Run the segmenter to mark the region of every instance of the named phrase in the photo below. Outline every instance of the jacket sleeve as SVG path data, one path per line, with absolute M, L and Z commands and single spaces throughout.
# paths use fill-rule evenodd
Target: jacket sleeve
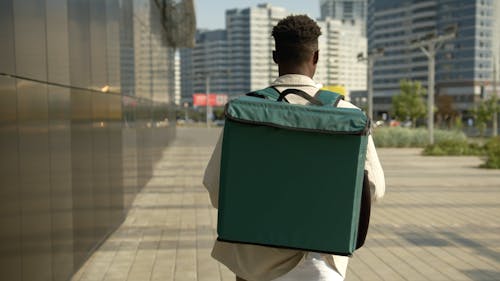
M 219 185 L 220 179 L 220 166 L 222 147 L 222 133 L 221 133 L 211 157 L 205 170 L 203 181 L 203 184 L 209 193 L 210 199 L 213 207 L 218 208 Z
M 365 168 L 368 172 L 368 176 L 370 187 L 372 201 L 378 201 L 382 199 L 385 193 L 385 179 L 384 172 L 380 163 L 373 140 L 372 136 L 369 134 L 368 141 L 366 159 L 365 164 Z

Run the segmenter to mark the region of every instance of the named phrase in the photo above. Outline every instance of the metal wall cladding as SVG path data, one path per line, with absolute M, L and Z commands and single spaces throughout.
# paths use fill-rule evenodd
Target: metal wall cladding
M 121 85 L 120 68 L 121 64 L 120 59 L 121 55 L 120 51 L 122 42 L 120 40 L 120 36 L 121 32 L 120 27 L 121 18 L 120 5 L 119 1 L 101 1 L 105 3 L 106 17 L 106 42 L 107 74 L 107 78 L 109 85 L 113 85 L 112 91 L 119 92 L 121 91 Z M 131 32 L 131 31 L 124 27 L 124 33 Z M 130 2 L 128 1 L 120 1 L 123 2 Z M 126 42 L 122 43 L 126 45 Z
M 69 85 L 70 74 L 69 69 L 69 55 L 68 12 L 67 14 L 68 5 L 67 0 L 51 0 L 46 2 L 46 10 L 47 58 L 48 81 L 65 85 Z
M 12 78 L 0 77 L 0 180 L 0 271 L 6 280 L 21 280 L 21 209 L 19 173 L 19 139 L 18 128 L 16 80 Z
M 26 1 L 12 1 L 13 5 L 14 30 L 16 70 L 16 74 L 23 76 L 46 81 L 47 77 L 46 35 L 45 20 L 45 0 L 28 0 Z
M 136 194 L 151 179 L 153 166 L 161 151 L 175 135 L 175 111 L 172 103 L 173 51 L 164 45 L 159 11 L 152 0 L 31 0 L 25 1 L 3 0 L 0 4 L 0 262 L 0 280 L 18 281 L 68 280 L 105 237 L 121 223 Z
M 51 249 L 51 234 L 50 165 L 49 138 L 48 123 L 47 86 L 43 84 L 17 79 L 18 121 L 19 147 L 19 173 L 21 208 L 21 225 L 23 280 L 47 280 L 52 276 Z
M 71 149 L 72 145 L 71 132 L 71 90 L 64 87 L 48 86 L 49 128 L 50 175 L 51 200 L 52 244 L 52 260 L 53 280 L 66 280 L 67 276 L 71 275 L 74 268 L 73 259 L 74 236 L 73 205 L 72 172 L 72 157 Z
M 6 0 L 4 1 L 0 1 L 0 42 L 2 42 L 0 45 L 0 73 L 15 73 L 14 31 L 13 5 L 12 0 Z

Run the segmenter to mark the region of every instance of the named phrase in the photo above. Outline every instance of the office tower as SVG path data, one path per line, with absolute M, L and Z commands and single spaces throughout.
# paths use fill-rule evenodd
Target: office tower
M 319 54 L 320 58 L 315 79 L 326 86 L 339 85 L 344 86 L 348 93 L 352 91 L 366 90 L 366 63 L 356 61 L 359 53 L 366 54 L 367 44 L 366 37 L 362 35 L 361 22 L 351 21 L 334 20 L 329 18 L 323 21 L 318 21 L 322 31 L 322 34 L 319 39 Z
M 492 88 L 493 56 L 498 60 L 499 50 L 498 34 L 500 34 L 499 25 L 497 19 L 500 15 L 498 1 L 486 0 L 447 0 L 443 1 L 429 0 L 400 1 L 392 0 L 368 0 L 368 47 L 370 51 L 376 48 L 384 48 L 384 56 L 376 61 L 374 69 L 374 95 L 375 111 L 379 113 L 390 111 L 391 103 L 391 97 L 399 93 L 399 82 L 403 79 L 409 79 L 421 81 L 427 88 L 428 64 L 428 59 L 420 49 L 411 47 L 411 43 L 420 38 L 433 34 L 442 35 L 452 26 L 456 26 L 458 30 L 455 38 L 443 44 L 436 55 L 436 95 L 451 96 L 456 110 L 463 112 L 471 109 L 474 103 L 480 99 L 482 93 L 488 92 Z
M 228 59 L 227 37 L 226 30 L 221 29 L 212 31 L 204 30 L 198 30 L 195 40 L 195 47 L 191 49 L 181 49 L 181 59 L 182 101 L 189 101 L 194 93 L 205 93 L 208 86 L 211 93 L 226 93 L 229 91 L 228 78 L 229 73 L 228 66 L 231 62 Z
M 228 79 L 230 79 L 230 94 L 240 94 L 266 87 L 278 76 L 278 70 L 277 66 L 272 59 L 272 52 L 274 49 L 274 40 L 271 35 L 272 27 L 277 24 L 279 20 L 287 16 L 287 12 L 284 8 L 276 7 L 266 4 L 262 4 L 255 7 L 240 9 L 234 9 L 226 11 L 226 23 L 229 54 L 228 58 L 229 64 L 227 67 L 229 71 Z
M 359 21 L 363 32 L 362 34 L 365 35 L 366 28 L 367 6 L 367 0 L 320 0 L 321 18 L 324 20 L 328 18 L 347 21 L 347 20 L 354 21 Z
M 437 85 L 437 93 L 454 97 L 457 107 L 461 110 L 471 109 L 471 104 L 492 93 L 493 71 L 493 64 L 498 62 L 499 56 L 499 43 L 500 31 L 499 26 L 500 8 L 499 1 L 485 0 L 470 1 L 466 0 L 454 1 L 439 1 L 436 28 L 440 34 L 447 26 L 456 25 L 458 29 L 457 38 L 446 44 L 437 57 L 436 77 Z
M 265 3 L 252 8 L 226 10 L 226 30 L 198 30 L 195 47 L 191 49 L 181 49 L 181 67 L 182 101 L 190 101 L 194 93 L 205 93 L 208 85 L 211 93 L 226 93 L 230 95 L 239 95 L 268 86 L 278 75 L 277 67 L 272 60 L 272 52 L 274 48 L 274 41 L 271 35 L 272 28 L 281 19 L 287 15 L 285 9 L 271 6 Z M 208 82 L 206 76 L 210 77 Z
M 192 102 L 192 94 L 194 93 L 193 86 L 193 79 L 192 81 L 193 73 L 192 75 L 193 67 L 193 62 L 192 58 L 193 48 L 182 48 L 179 50 L 180 60 L 180 79 L 181 103 L 188 102 Z M 195 38 L 195 48 L 196 46 L 196 40 Z

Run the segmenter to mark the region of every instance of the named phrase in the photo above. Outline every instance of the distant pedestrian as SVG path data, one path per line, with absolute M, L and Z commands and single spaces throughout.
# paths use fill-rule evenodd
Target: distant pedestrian
M 472 118 L 468 118 L 467 121 L 469 127 L 473 127 L 474 123 L 473 119 Z
M 262 281 L 274 280 L 281 281 L 345 280 L 349 257 L 294 250 L 216 241 L 212 253 L 213 257 L 225 265 L 238 276 L 235 280 Z M 313 80 L 319 58 L 318 38 L 321 34 L 320 28 L 315 21 L 304 15 L 294 15 L 281 20 L 273 29 L 272 33 L 276 44 L 276 49 L 273 53 L 273 59 L 279 68 L 279 76 L 271 85 L 281 92 L 289 88 L 300 89 L 313 97 L 322 86 Z M 369 136 L 366 156 L 365 169 L 368 173 L 368 177 L 373 201 L 382 198 L 385 192 L 385 185 L 384 174 L 378 158 L 372 138 Z M 203 183 L 208 190 L 213 206 L 218 208 L 219 180 L 222 139 L 221 135 L 206 169 Z M 301 97 L 287 96 L 288 102 L 298 104 L 306 104 Z M 357 108 L 350 103 L 341 100 L 337 107 Z M 307 161 L 314 161 L 314 159 L 306 159 L 304 165 L 307 165 Z M 309 180 L 314 185 L 314 177 Z M 336 179 L 331 179 L 333 185 Z M 325 224 L 331 223 L 325 220 Z M 255 203 L 258 208 L 258 202 Z

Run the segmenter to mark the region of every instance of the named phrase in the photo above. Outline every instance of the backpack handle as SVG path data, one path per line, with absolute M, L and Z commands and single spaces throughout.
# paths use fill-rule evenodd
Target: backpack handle
M 310 102 L 310 103 L 316 105 L 321 106 L 325 105 L 321 101 L 309 95 L 303 91 L 298 89 L 286 89 L 286 90 L 282 92 L 277 100 L 279 102 L 281 102 L 287 95 L 292 94 L 299 96 L 305 99 Z

